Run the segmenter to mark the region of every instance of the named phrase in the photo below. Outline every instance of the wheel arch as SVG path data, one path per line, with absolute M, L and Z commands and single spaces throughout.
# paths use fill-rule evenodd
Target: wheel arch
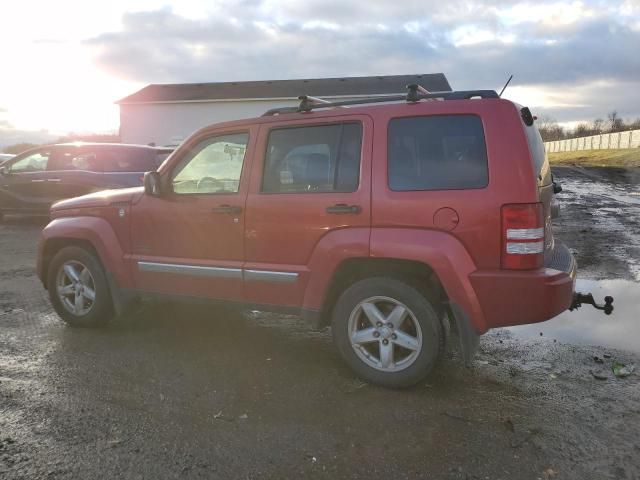
M 362 257 L 346 259 L 338 265 L 333 274 L 326 292 L 320 315 L 321 326 L 328 325 L 332 310 L 341 293 L 352 284 L 363 279 L 378 276 L 391 277 L 407 281 L 420 291 L 432 301 L 439 314 L 442 313 L 443 304 L 447 299 L 446 293 L 436 273 L 428 264 L 413 260 L 393 258 L 383 258 Z
M 100 217 L 72 217 L 55 219 L 43 229 L 39 246 L 37 272 L 40 279 L 46 286 L 47 273 L 51 261 L 56 252 L 65 246 L 74 245 L 84 248 L 96 256 L 102 265 L 110 281 L 110 285 L 114 283 L 121 288 L 126 288 L 130 283 L 130 279 L 125 262 L 124 254 L 117 236 L 107 221 Z
M 89 240 L 70 237 L 55 237 L 44 240 L 43 243 L 42 250 L 40 255 L 41 267 L 39 271 L 39 276 L 46 290 L 48 288 L 47 281 L 50 265 L 52 260 L 59 251 L 66 247 L 73 246 L 81 248 L 91 253 L 102 263 L 99 255 L 92 243 Z
M 427 291 L 437 291 L 436 298 L 453 306 L 457 306 L 456 311 L 465 313 L 465 322 L 474 335 L 481 334 L 488 331 L 481 307 L 468 275 L 476 271 L 475 263 L 462 243 L 452 234 L 440 231 L 423 229 L 389 228 L 372 228 L 370 232 L 368 255 L 343 256 L 339 262 L 331 263 L 331 257 L 325 257 L 319 274 L 314 268 L 310 269 L 313 273 L 306 290 L 303 311 L 310 321 L 317 326 L 326 325 L 326 319 L 342 287 L 349 282 L 345 279 L 353 278 L 361 272 L 382 274 L 388 276 L 390 272 L 401 275 L 408 275 L 415 280 L 427 280 Z

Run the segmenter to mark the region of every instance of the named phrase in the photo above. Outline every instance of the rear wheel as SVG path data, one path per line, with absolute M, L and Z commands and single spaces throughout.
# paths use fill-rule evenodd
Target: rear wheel
M 412 386 L 427 376 L 443 353 L 443 329 L 437 314 L 429 300 L 417 290 L 405 282 L 394 278 L 374 277 L 357 282 L 344 292 L 337 302 L 333 313 L 332 330 L 334 340 L 343 358 L 358 375 L 369 382 L 392 388 Z
M 48 291 L 51 302 L 58 315 L 69 325 L 79 327 L 97 327 L 105 324 L 113 317 L 113 305 L 104 269 L 97 258 L 91 253 L 80 247 L 71 246 L 61 249 L 52 259 L 48 272 Z

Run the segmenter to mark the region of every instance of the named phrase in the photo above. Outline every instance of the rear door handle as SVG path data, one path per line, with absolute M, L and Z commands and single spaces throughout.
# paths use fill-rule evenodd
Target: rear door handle
M 228 214 L 236 215 L 241 213 L 242 211 L 242 207 L 233 205 L 223 204 L 213 208 L 212 211 L 213 213 Z
M 62 180 L 59 178 L 51 178 L 46 181 L 50 182 L 59 182 Z
M 359 205 L 351 205 L 340 203 L 326 208 L 326 212 L 329 214 L 357 214 L 361 213 L 362 209 Z
M 47 181 L 44 179 L 33 179 L 32 178 L 31 183 L 43 183 Z

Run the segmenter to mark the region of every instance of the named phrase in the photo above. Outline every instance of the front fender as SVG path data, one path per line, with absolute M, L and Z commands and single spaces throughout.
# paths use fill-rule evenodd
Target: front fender
M 107 275 L 112 277 L 120 288 L 129 288 L 133 285 L 124 261 L 124 253 L 116 234 L 108 221 L 102 218 L 89 216 L 80 216 L 76 217 L 63 217 L 54 219 L 42 231 L 39 249 L 38 262 L 38 275 L 45 284 L 47 267 L 44 256 L 48 243 L 52 241 L 77 240 L 89 242 L 97 253 L 106 271 Z
M 452 235 L 443 231 L 429 230 L 389 228 L 373 228 L 371 232 L 370 253 L 371 257 L 409 260 L 427 264 L 437 275 L 451 303 L 461 308 L 467 315 L 476 333 L 480 334 L 485 333 L 488 329 L 482 310 L 474 289 L 468 276 L 477 269 L 475 263 L 462 243 Z

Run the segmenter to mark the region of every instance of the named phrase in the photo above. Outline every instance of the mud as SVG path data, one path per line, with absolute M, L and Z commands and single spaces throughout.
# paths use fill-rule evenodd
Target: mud
M 597 168 L 561 167 L 553 170 L 555 178 L 562 185 L 563 190 L 558 196 L 561 206 L 561 217 L 557 223 L 557 236 L 571 247 L 578 261 L 582 278 L 603 279 L 624 279 L 640 281 L 640 168 L 623 169 L 617 168 Z
M 599 319 L 612 333 L 583 338 L 536 325 L 542 337 L 516 329 L 501 329 L 484 336 L 473 368 L 462 368 L 454 351 L 427 381 L 410 390 L 390 391 L 363 384 L 341 362 L 331 344 L 328 332 L 310 332 L 293 317 L 274 318 L 253 312 L 243 319 L 218 315 L 206 308 L 169 304 L 144 306 L 140 312 L 101 331 L 69 329 L 57 318 L 34 274 L 35 248 L 41 223 L 10 218 L 0 228 L 0 479 L 141 478 L 379 478 L 476 479 L 632 479 L 640 477 L 640 382 L 637 374 L 617 379 L 610 368 L 614 361 L 640 366 L 640 357 L 631 351 L 635 342 L 621 343 L 619 337 L 637 337 L 637 307 L 638 211 L 626 203 L 638 188 L 627 171 L 610 178 L 598 172 L 564 169 L 555 173 L 563 184 L 563 222 L 556 227 L 557 235 L 576 250 L 582 277 L 592 280 L 623 279 L 628 293 L 616 300 L 614 316 Z M 588 314 L 580 325 L 582 311 L 570 320 L 557 319 L 566 331 L 597 328 Z

